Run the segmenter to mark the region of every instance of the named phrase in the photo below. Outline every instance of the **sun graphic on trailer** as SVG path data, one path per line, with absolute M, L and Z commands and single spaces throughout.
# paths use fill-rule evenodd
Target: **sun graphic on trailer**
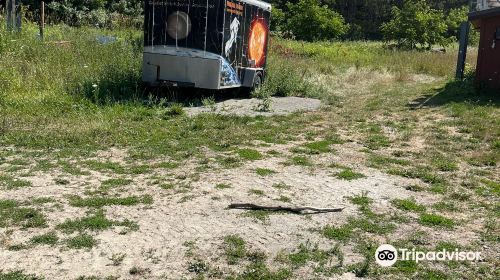
M 257 18 L 252 21 L 251 26 L 251 30 L 249 34 L 249 39 L 248 50 L 250 60 L 255 61 L 255 67 L 261 67 L 264 65 L 266 56 L 266 49 L 268 34 L 268 30 L 266 22 L 261 18 Z

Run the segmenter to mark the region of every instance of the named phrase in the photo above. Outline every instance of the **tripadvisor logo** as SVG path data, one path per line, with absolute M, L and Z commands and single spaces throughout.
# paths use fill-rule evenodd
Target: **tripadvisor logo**
M 395 264 L 398 260 L 405 261 L 413 261 L 417 262 L 424 261 L 481 261 L 481 252 L 461 251 L 458 249 L 451 251 L 444 249 L 440 251 L 431 251 L 425 252 L 412 249 L 401 248 L 397 249 L 393 246 L 388 244 L 385 244 L 378 247 L 375 253 L 375 259 L 378 264 L 383 267 L 389 267 Z

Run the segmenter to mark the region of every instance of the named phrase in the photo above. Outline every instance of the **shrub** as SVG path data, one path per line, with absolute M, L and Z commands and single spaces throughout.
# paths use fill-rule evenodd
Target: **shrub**
M 296 37 L 297 39 L 309 41 L 338 39 L 347 33 L 349 29 L 349 25 L 345 23 L 344 18 L 338 13 L 329 9 L 327 6 L 320 6 L 319 0 L 301 0 L 296 4 L 288 3 L 289 15 L 290 15 L 286 24 L 288 31 L 292 32 Z
M 397 7 L 393 7 L 392 12 L 392 19 L 380 27 L 386 41 L 397 41 L 397 46 L 401 48 L 414 49 L 420 46 L 429 49 L 434 45 L 440 45 L 444 47 L 450 43 L 450 39 L 447 36 L 448 27 L 443 13 L 431 8 L 427 2 L 422 0 L 416 1 L 405 1 L 404 5 L 401 9 Z

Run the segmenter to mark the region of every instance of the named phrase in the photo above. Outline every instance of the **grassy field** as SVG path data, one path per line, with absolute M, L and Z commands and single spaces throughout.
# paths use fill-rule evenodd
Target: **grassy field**
M 0 29 L 0 243 L 5 266 L 0 267 L 0 279 L 114 279 L 123 278 L 206 279 L 325 279 L 329 277 L 409 278 L 428 279 L 498 279 L 499 262 L 500 128 L 500 94 L 473 90 L 471 73 L 464 82 L 452 81 L 457 50 L 450 48 L 447 53 L 393 51 L 373 42 L 306 43 L 272 38 L 268 82 L 258 94 L 265 101 L 268 95 L 320 98 L 324 105 L 320 111 L 270 117 L 227 116 L 210 113 L 187 117 L 184 107 L 218 102 L 225 97 L 204 91 L 184 99 L 171 92 L 148 92 L 141 86 L 142 32 L 135 30 L 106 31 L 90 28 L 48 27 L 45 43 L 37 39 L 35 26 L 27 24 L 21 35 L 11 35 Z M 483 262 L 399 262 L 392 268 L 377 267 L 373 255 L 377 246 L 384 243 L 426 250 L 461 249 L 482 251 Z M 234 213 L 224 208 L 233 201 L 295 205 L 316 203 L 345 207 L 343 213 L 305 216 L 257 211 Z M 118 41 L 101 45 L 97 36 L 115 36 Z M 471 69 L 476 58 L 474 48 L 468 56 Z

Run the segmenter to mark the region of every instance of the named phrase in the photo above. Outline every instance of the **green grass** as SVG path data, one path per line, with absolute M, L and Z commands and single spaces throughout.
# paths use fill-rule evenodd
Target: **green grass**
M 4 270 L 0 270 L 0 279 L 3 280 L 41 280 L 44 278 L 36 276 L 32 274 L 25 274 L 21 271 L 5 272 L 2 271 Z
M 426 207 L 417 203 L 414 199 L 395 199 L 391 201 L 391 202 L 393 206 L 401 210 L 407 211 L 418 212 L 424 212 L 426 209 Z
M 260 196 L 264 196 L 265 194 L 265 192 L 261 190 L 255 189 L 251 189 L 247 192 L 250 194 Z
M 427 226 L 433 227 L 437 227 L 448 228 L 450 229 L 454 227 L 456 223 L 451 219 L 435 214 L 434 214 L 425 213 L 421 215 L 419 220 L 420 224 Z
M 353 233 L 352 227 L 348 225 L 344 225 L 339 227 L 331 226 L 325 226 L 321 231 L 324 236 L 330 239 L 341 241 L 346 241 L 350 239 Z
M 319 141 L 307 143 L 303 145 L 309 152 L 309 153 L 316 154 L 327 153 L 332 151 L 331 147 L 330 149 L 331 142 L 327 140 L 321 140 L 323 141 Z
M 33 208 L 20 206 L 19 202 L 12 200 L 0 200 L 0 227 L 4 227 L 19 226 L 23 228 L 37 228 L 46 226 L 46 218 L 40 210 Z
M 293 165 L 304 166 L 312 166 L 313 164 L 308 157 L 302 156 L 295 156 L 290 159 L 290 163 Z
M 94 231 L 102 231 L 117 226 L 127 227 L 128 228 L 134 230 L 138 228 L 137 224 L 133 222 L 128 220 L 120 221 L 116 221 L 110 220 L 106 218 L 104 213 L 102 210 L 88 216 L 71 220 L 72 219 L 68 219 L 64 222 L 56 226 L 56 228 L 66 233 L 72 233 L 76 231 L 82 232 L 87 230 Z
M 30 239 L 30 241 L 31 243 L 41 245 L 39 244 L 48 245 L 55 245 L 58 241 L 59 239 L 56 233 L 54 232 L 50 232 L 45 234 L 35 236 Z
M 90 235 L 83 233 L 81 233 L 74 237 L 68 238 L 66 241 L 67 246 L 72 249 L 89 249 L 97 245 L 97 240 L 96 240 Z
M 96 196 L 84 198 L 78 196 L 74 196 L 70 197 L 69 204 L 75 207 L 85 207 L 100 208 L 106 206 L 114 205 L 125 206 L 132 206 L 140 204 L 152 204 L 154 199 L 149 195 L 145 195 L 141 196 L 118 197 L 100 196 Z
M 350 181 L 365 178 L 366 176 L 360 173 L 356 172 L 351 169 L 344 169 L 336 174 L 335 176 L 340 179 Z
M 133 181 L 134 180 L 120 178 L 116 178 L 114 179 L 108 179 L 102 182 L 101 184 L 101 188 L 108 189 L 124 186 L 131 184 Z
M 246 256 L 246 253 L 245 242 L 240 236 L 236 235 L 230 235 L 224 237 L 224 249 L 228 264 L 234 265 L 235 264 L 239 263 L 240 260 Z
M 275 183 L 271 186 L 274 188 L 281 190 L 288 190 L 292 188 L 291 186 L 284 183 L 285 182 L 281 182 L 279 183 Z
M 272 175 L 276 173 L 276 171 L 270 169 L 264 168 L 257 168 L 255 171 L 257 175 L 262 176 L 268 176 Z
M 277 199 L 275 200 L 286 203 L 290 203 L 292 200 L 291 198 L 283 195 L 282 195 Z
M 223 183 L 220 183 L 216 185 L 215 188 L 219 190 L 229 189 L 232 188 L 231 185 Z
M 259 160 L 263 158 L 263 156 L 259 151 L 251 149 L 242 149 L 238 150 L 238 155 L 242 158 L 246 160 Z
M 28 187 L 32 186 L 31 182 L 24 180 L 20 179 L 16 179 L 10 176 L 6 175 L 0 175 L 0 185 L 2 185 L 8 190 L 13 190 Z

